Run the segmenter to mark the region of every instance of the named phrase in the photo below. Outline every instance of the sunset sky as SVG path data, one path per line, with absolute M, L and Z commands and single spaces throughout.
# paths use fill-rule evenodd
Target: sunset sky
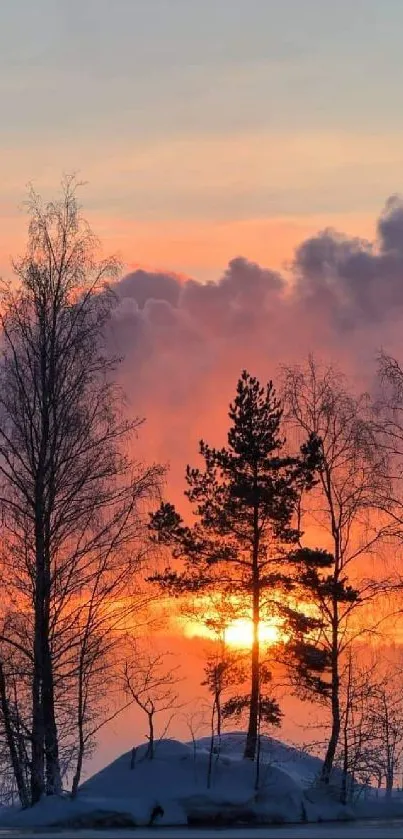
M 291 256 L 295 243 L 328 223 L 354 234 L 372 235 L 374 219 L 388 196 L 401 188 L 403 156 L 403 131 L 401 42 L 403 27 L 403 6 L 400 0 L 263 0 L 113 0 L 17 0 L 3 4 L 0 37 L 1 97 L 0 214 L 0 263 L 3 274 L 25 230 L 19 210 L 27 181 L 51 192 L 62 171 L 77 170 L 88 183 L 85 207 L 106 247 L 119 250 L 125 262 L 173 270 L 202 279 L 215 279 L 231 257 L 240 254 L 276 267 Z
M 181 505 L 184 466 L 195 461 L 200 436 L 217 445 L 225 441 L 228 405 L 242 367 L 265 380 L 276 375 L 278 363 L 299 361 L 310 352 L 339 363 L 360 387 L 371 384 L 376 353 L 381 346 L 403 358 L 401 327 L 403 308 L 403 204 L 392 197 L 403 192 L 403 0 L 84 0 L 2 0 L 0 35 L 0 274 L 11 276 L 10 259 L 24 249 L 26 222 L 22 205 L 29 181 L 46 197 L 53 197 L 63 172 L 76 172 L 87 184 L 81 196 L 85 213 L 107 252 L 117 252 L 125 263 L 111 332 L 112 348 L 124 356 L 121 374 L 131 413 L 147 418 L 139 442 L 140 457 L 169 464 L 168 497 Z M 193 681 L 184 688 L 193 698 L 199 690 L 203 651 L 183 636 L 178 650 Z M 97 767 L 128 744 L 126 723 L 115 723 L 96 758 Z M 296 717 L 287 735 L 298 737 Z M 347 235 L 320 234 L 329 227 Z

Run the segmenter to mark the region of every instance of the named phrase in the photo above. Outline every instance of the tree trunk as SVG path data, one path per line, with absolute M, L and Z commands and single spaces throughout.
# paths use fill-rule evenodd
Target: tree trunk
M 350 714 L 352 710 L 352 698 L 351 694 L 352 690 L 352 665 L 351 654 L 349 655 L 348 671 L 347 692 L 344 718 L 343 733 L 343 756 L 342 777 L 340 798 L 341 804 L 346 804 L 348 795 L 348 783 L 349 761 L 349 736 Z M 357 754 L 357 748 L 355 751 L 355 757 Z
M 332 695 L 332 722 L 331 733 L 322 769 L 322 781 L 327 785 L 330 781 L 331 775 L 338 742 L 340 734 L 340 714 L 338 692 L 338 688 L 333 697 Z
M 42 638 L 42 699 L 44 734 L 45 762 L 45 776 L 46 780 L 45 789 L 47 795 L 61 794 L 62 789 L 61 774 L 60 770 L 57 729 L 55 713 L 53 668 L 52 653 L 50 643 L 50 590 L 51 586 L 50 577 L 50 561 L 49 538 L 47 533 L 48 527 L 41 522 L 42 526 L 47 535 L 43 540 L 44 549 L 43 554 L 43 561 L 44 569 L 43 573 L 44 583 Z M 49 518 L 48 510 L 43 518 Z
M 255 589 L 253 593 L 253 640 L 252 651 L 251 674 L 251 694 L 248 729 L 245 747 L 244 759 L 255 760 L 258 737 L 259 707 L 260 681 L 260 660 L 259 637 L 259 625 L 260 621 L 259 608 L 259 591 L 258 584 L 255 584 Z
M 340 710 L 338 659 L 339 655 L 338 648 L 338 616 L 336 611 L 332 629 L 332 662 L 331 685 L 331 711 L 332 717 L 331 732 L 327 749 L 322 769 L 321 778 L 325 784 L 329 784 L 340 733 L 341 723 Z
M 34 667 L 32 691 L 32 742 L 31 765 L 31 805 L 36 803 L 40 800 L 45 790 L 44 775 L 44 732 L 41 696 L 41 681 L 38 663 L 38 655 L 34 653 Z M 36 638 L 35 648 L 38 644 Z
M 221 701 L 221 697 L 219 693 L 218 693 L 216 697 L 217 724 L 217 736 L 219 745 L 220 745 L 222 732 L 222 718 Z
M 21 806 L 25 809 L 29 804 L 29 796 L 26 784 L 24 772 L 16 742 L 10 712 L 9 702 L 7 697 L 6 684 L 2 662 L 0 662 L 0 701 L 1 713 L 7 745 L 9 751 L 10 759 L 16 783 Z
M 72 784 L 71 796 L 73 799 L 76 797 L 80 780 L 83 762 L 84 752 L 84 744 L 80 738 L 78 754 L 77 759 L 76 768 Z M 132 753 L 131 765 L 131 769 L 134 768 L 133 754 Z
M 217 724 L 217 743 L 216 760 L 217 764 L 220 754 L 221 750 L 222 738 L 222 719 L 221 700 L 220 691 L 216 697 Z
M 78 678 L 77 720 L 78 736 L 79 741 L 76 768 L 73 779 L 71 792 L 72 798 L 76 797 L 81 774 L 85 750 L 84 727 L 85 706 L 84 695 L 83 653 L 85 648 L 83 646 L 81 651 Z M 136 749 L 132 749 L 131 769 L 134 768 L 135 754 Z
M 150 760 L 154 758 L 154 731 L 153 712 L 149 713 L 148 712 L 149 735 L 148 756 Z
M 62 790 L 62 785 L 59 758 L 57 726 L 55 716 L 54 693 L 53 672 L 51 654 L 49 647 L 48 631 L 43 640 L 44 652 L 44 664 L 43 693 L 42 697 L 43 707 L 45 748 L 46 766 L 46 795 L 60 794 Z
M 340 800 L 342 804 L 347 804 L 347 793 L 348 771 L 348 743 L 347 728 L 345 725 L 344 736 L 343 761 L 341 789 Z
M 244 753 L 244 759 L 254 760 L 256 753 L 258 734 L 260 688 L 260 656 L 259 637 L 260 615 L 260 588 L 259 565 L 259 503 L 257 470 L 255 467 L 254 480 L 254 487 L 255 499 L 253 517 L 252 580 L 252 610 L 253 638 L 251 656 L 251 692 L 248 729 Z
M 261 697 L 259 697 L 259 706 L 258 727 L 257 748 L 256 765 L 255 786 L 255 790 L 258 791 L 260 783 L 261 753 L 261 738 L 260 734 L 261 716 Z
M 210 744 L 207 777 L 207 788 L 209 789 L 211 785 L 212 771 L 213 756 L 214 750 L 215 728 L 215 717 L 216 703 L 216 699 L 214 699 L 212 710 L 211 720 Z
M 31 765 L 31 804 L 37 803 L 45 792 L 44 767 L 44 727 L 42 693 L 43 671 L 43 648 L 44 616 L 43 612 L 44 600 L 44 584 L 43 547 L 37 515 L 36 530 L 35 585 L 34 616 L 34 652 L 32 690 L 32 742 Z
M 49 447 L 49 421 L 48 410 L 44 407 L 42 421 L 42 435 L 41 450 L 38 461 L 36 488 L 36 565 L 37 585 L 41 594 L 39 606 L 41 613 L 40 639 L 41 649 L 41 695 L 43 732 L 45 756 L 45 789 L 47 796 L 60 793 L 62 788 L 58 749 L 58 739 L 55 713 L 53 667 L 52 654 L 50 643 L 50 613 L 51 579 L 50 522 L 50 511 L 46 500 L 45 484 L 47 451 Z M 46 370 L 46 361 L 42 359 L 43 372 Z M 43 383 L 43 394 L 47 392 Z
M 45 790 L 48 795 L 61 793 L 61 777 L 58 750 L 58 741 L 54 702 L 53 668 L 49 637 L 50 609 L 50 562 L 49 539 L 45 535 L 47 530 L 46 519 L 49 515 L 44 500 L 45 451 L 47 435 L 47 431 L 43 433 L 42 450 L 39 459 L 35 491 L 36 504 L 35 529 L 35 625 L 33 689 L 32 696 L 33 708 L 32 783 L 32 803 L 37 802 Z
M 41 698 L 44 733 L 46 788 L 46 795 L 60 794 L 62 787 L 58 748 L 58 738 L 55 714 L 54 687 L 52 653 L 50 645 L 51 556 L 51 522 L 52 500 L 54 496 L 54 466 L 52 453 L 53 447 L 50 418 L 51 406 L 54 399 L 55 367 L 55 328 L 57 315 L 54 301 L 53 306 L 53 317 L 49 328 L 46 311 L 41 311 L 42 319 L 40 341 L 40 371 L 42 404 L 41 409 L 41 439 L 37 467 L 35 494 L 36 520 L 36 560 L 37 574 L 41 575 L 42 591 L 42 611 L 43 615 L 41 631 L 42 657 L 42 694 Z

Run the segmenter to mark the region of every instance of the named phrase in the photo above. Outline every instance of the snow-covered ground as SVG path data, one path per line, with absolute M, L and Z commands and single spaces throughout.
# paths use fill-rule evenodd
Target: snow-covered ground
M 126 753 L 82 784 L 77 797 L 73 802 L 68 796 L 47 798 L 33 808 L 23 811 L 13 808 L 0 809 L 0 829 L 20 829 L 63 828 L 71 834 L 85 836 L 81 829 L 100 827 L 108 828 L 108 837 L 119 828 L 136 828 L 135 837 L 156 835 L 145 828 L 153 823 L 159 836 L 219 836 L 225 839 L 227 826 L 235 826 L 227 835 L 242 838 L 251 835 L 258 837 L 261 825 L 270 825 L 262 835 L 287 837 L 302 836 L 350 837 L 371 836 L 369 823 L 362 834 L 351 820 L 363 815 L 386 816 L 384 804 L 366 798 L 356 810 L 341 805 L 333 795 L 314 784 L 322 764 L 319 759 L 270 738 L 263 738 L 259 787 L 255 789 L 256 765 L 242 759 L 244 734 L 224 734 L 220 747 L 220 754 L 213 757 L 211 785 L 207 785 L 209 758 L 209 740 L 204 738 L 191 745 L 168 739 L 158 743 L 154 760 L 147 759 L 145 744 L 137 748 L 134 760 L 131 751 Z M 386 814 L 403 818 L 403 799 L 396 799 Z M 339 821 L 345 824 L 323 826 L 311 823 Z M 210 828 L 201 834 L 196 825 Z M 402 821 L 398 833 L 389 835 L 403 836 Z

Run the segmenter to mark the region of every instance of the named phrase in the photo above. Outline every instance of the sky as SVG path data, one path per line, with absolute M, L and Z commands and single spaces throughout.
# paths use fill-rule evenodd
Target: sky
M 0 87 L 1 116 L 0 149 L 0 269 L 7 273 L 10 257 L 24 240 L 24 221 L 20 209 L 28 180 L 45 193 L 53 192 L 62 172 L 77 171 L 86 182 L 85 208 L 107 249 L 118 250 L 127 266 L 139 265 L 171 270 L 203 280 L 214 279 L 237 254 L 277 267 L 290 258 L 297 242 L 327 224 L 368 236 L 387 196 L 400 190 L 403 159 L 402 60 L 403 6 L 400 0 L 259 0 L 50 0 L 1 0 Z
M 302 360 L 310 352 L 340 364 L 360 387 L 370 384 L 377 350 L 381 347 L 400 354 L 403 307 L 403 203 L 395 196 L 403 192 L 403 2 L 397 0 L 119 0 L 0 0 L 0 273 L 10 276 L 10 259 L 24 249 L 26 226 L 23 203 L 29 181 L 46 197 L 53 197 L 63 173 L 77 172 L 86 185 L 82 193 L 84 211 L 107 252 L 117 252 L 124 263 L 110 335 L 112 347 L 124 356 L 121 373 L 130 413 L 147 418 L 138 442 L 139 457 L 169 464 L 167 492 L 175 502 L 182 498 L 184 466 L 194 461 L 200 436 L 217 445 L 225 441 L 228 405 L 243 366 L 264 379 L 274 376 L 280 363 Z M 96 758 L 98 766 L 127 745 L 127 725 L 141 733 L 141 722 L 131 719 L 113 727 Z M 183 638 L 183 656 L 193 656 L 193 695 L 199 688 L 202 656 Z

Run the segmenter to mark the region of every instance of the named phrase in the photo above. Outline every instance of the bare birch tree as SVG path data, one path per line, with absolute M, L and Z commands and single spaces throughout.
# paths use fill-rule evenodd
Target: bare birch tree
M 154 493 L 161 473 L 157 467 L 145 468 L 131 459 L 129 449 L 140 420 L 127 421 L 122 415 L 122 397 L 114 379 L 118 360 L 107 353 L 105 333 L 114 299 L 106 283 L 116 277 L 117 265 L 115 260 L 97 261 L 98 243 L 80 213 L 74 180 L 66 179 L 60 200 L 46 204 L 32 191 L 28 208 L 30 218 L 27 253 L 14 266 L 19 284 L 3 285 L 1 304 L 2 358 L 0 369 L 0 486 L 3 526 L 1 583 L 3 587 L 3 630 L 0 640 L 0 654 L 5 660 L 12 649 L 20 652 L 24 689 L 30 692 L 30 710 L 23 723 L 30 770 L 29 802 L 62 790 L 61 732 L 74 725 L 79 738 L 77 775 L 80 771 L 83 754 L 82 719 L 87 716 L 90 685 L 110 649 L 120 618 L 109 605 L 120 596 L 127 598 L 133 588 L 133 578 L 144 557 L 144 506 Z M 75 721 L 66 718 L 66 707 L 72 710 Z M 97 670 L 90 671 L 89 661 L 97 661 Z M 94 656 L 94 644 L 101 645 Z
M 368 414 L 366 396 L 356 397 L 349 393 L 343 376 L 331 367 L 320 368 L 311 356 L 306 365 L 286 368 L 284 378 L 284 395 L 288 420 L 296 429 L 297 435 L 315 434 L 321 441 L 321 462 L 318 485 L 311 491 L 309 508 L 300 510 L 303 530 L 310 522 L 324 534 L 324 545 L 332 557 L 332 566 L 323 573 L 312 571 L 304 581 L 307 585 L 310 598 L 321 620 L 316 646 L 328 657 L 330 676 L 328 685 L 322 679 L 322 695 L 318 688 L 318 680 L 312 682 L 313 696 L 325 698 L 331 709 L 331 729 L 323 767 L 323 781 L 329 782 L 341 728 L 340 688 L 342 656 L 360 630 L 353 619 L 358 607 L 375 596 L 380 586 L 363 573 L 362 562 L 373 552 L 388 531 L 389 525 L 380 513 L 389 485 L 387 464 Z

